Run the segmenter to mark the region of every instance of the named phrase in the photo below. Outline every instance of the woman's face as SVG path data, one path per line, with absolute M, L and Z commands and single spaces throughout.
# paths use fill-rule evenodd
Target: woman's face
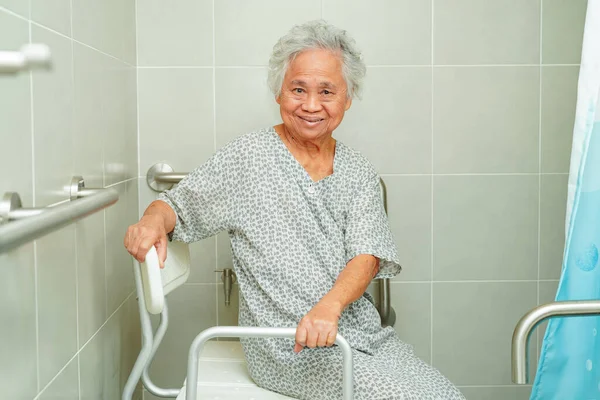
M 288 67 L 283 82 L 280 96 L 276 100 L 280 107 L 280 111 L 284 125 L 289 132 L 305 140 L 314 140 L 330 136 L 342 121 L 345 111 L 351 107 L 351 98 L 347 96 L 347 86 L 342 73 L 342 63 L 339 56 L 327 50 L 315 49 L 300 53 Z

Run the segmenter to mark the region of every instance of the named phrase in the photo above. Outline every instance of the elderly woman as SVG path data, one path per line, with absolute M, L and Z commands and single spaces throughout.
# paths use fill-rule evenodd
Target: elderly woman
M 243 326 L 274 327 L 297 327 L 295 343 L 287 339 L 242 339 L 250 374 L 259 386 L 296 398 L 312 400 L 341 398 L 341 350 L 333 346 L 338 330 L 353 348 L 356 399 L 465 399 L 458 390 L 437 371 L 417 358 L 411 346 L 400 341 L 392 327 L 383 328 L 372 298 L 365 290 L 373 278 L 394 277 L 401 270 L 397 253 L 380 197 L 378 173 L 362 155 L 331 137 L 360 89 L 366 69 L 353 40 L 343 31 L 321 21 L 314 21 L 294 28 L 276 44 L 270 62 L 269 83 L 280 109 L 283 124 L 246 134 L 228 144 L 171 190 L 164 193 L 148 207 L 140 221 L 128 229 L 124 245 L 136 259 L 142 261 L 151 245 L 156 245 L 161 263 L 165 260 L 167 239 L 194 243 L 225 230 L 229 233 L 240 293 L 239 323 Z

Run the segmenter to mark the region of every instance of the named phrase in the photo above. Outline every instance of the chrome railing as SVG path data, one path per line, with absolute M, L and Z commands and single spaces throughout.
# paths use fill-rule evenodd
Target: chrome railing
M 155 192 L 161 192 L 170 189 L 173 185 L 178 183 L 189 174 L 186 172 L 175 172 L 169 164 L 163 163 L 158 163 L 150 167 L 146 176 L 147 183 Z M 379 279 L 379 299 L 378 310 L 381 320 L 382 326 L 394 326 L 396 319 L 395 311 L 391 305 L 390 286 L 390 279 Z M 387 194 L 384 182 L 381 179 L 380 184 L 381 195 L 386 213 L 387 213 Z
M 525 384 L 529 382 L 528 369 L 529 362 L 528 345 L 530 335 L 537 325 L 547 319 L 553 317 L 564 317 L 581 316 L 600 315 L 600 301 L 563 301 L 544 304 L 533 309 L 523 316 L 518 323 L 513 333 L 511 358 L 512 370 L 512 379 L 515 384 Z
M 112 205 L 118 201 L 118 193 L 112 189 L 97 189 L 85 188 L 83 177 L 74 177 L 71 182 L 70 193 L 70 201 L 52 207 L 36 208 L 22 208 L 19 194 L 8 191 L 0 202 L 0 253 L 6 252 L 26 243 L 34 240 L 68 225 L 93 213 Z

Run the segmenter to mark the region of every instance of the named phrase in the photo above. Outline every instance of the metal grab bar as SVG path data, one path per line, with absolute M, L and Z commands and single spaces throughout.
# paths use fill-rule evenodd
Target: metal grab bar
M 390 278 L 379 279 L 379 297 L 378 312 L 380 316 L 382 326 L 385 327 L 389 326 L 394 327 L 396 320 L 396 316 L 395 311 L 391 305 L 390 284 Z M 387 200 L 387 189 L 383 180 L 380 178 L 380 190 L 385 212 L 388 213 Z
M 86 189 L 83 177 L 74 177 L 71 183 L 70 202 L 51 207 L 26 209 L 21 207 L 21 201 L 19 195 L 11 192 L 5 193 L 4 198 L 0 203 L 0 253 L 6 252 L 26 243 L 39 238 L 68 225 L 93 213 L 103 209 L 117 202 L 119 197 L 117 192 L 112 189 Z
M 150 188 L 157 192 L 161 192 L 170 189 L 173 185 L 178 183 L 190 173 L 184 172 L 175 172 L 169 164 L 163 163 L 157 163 L 150 167 L 146 174 L 147 182 Z
M 265 338 L 269 337 L 288 338 L 295 338 L 296 328 L 274 328 L 227 326 L 220 326 L 206 329 L 195 338 L 191 345 L 188 357 L 188 363 L 186 387 L 186 399 L 196 399 L 197 393 L 198 368 L 200 351 L 207 340 L 216 337 L 242 337 Z M 353 361 L 351 348 L 347 341 L 338 333 L 335 342 L 341 349 L 343 356 L 343 400 L 353 400 Z
M 146 180 L 150 188 L 157 192 L 161 192 L 170 189 L 173 185 L 178 183 L 189 174 L 185 172 L 175 172 L 169 164 L 163 163 L 157 163 L 150 167 L 147 173 Z M 379 300 L 378 311 L 381 321 L 383 327 L 394 326 L 396 321 L 396 313 L 391 305 L 390 286 L 390 278 L 379 279 Z M 387 213 L 387 191 L 383 180 L 380 180 L 380 187 L 381 195 L 386 213 Z
M 16 73 L 22 71 L 26 71 L 33 68 L 46 68 L 50 67 L 51 55 L 48 46 L 41 44 L 26 44 L 21 47 L 19 51 L 0 51 L 0 73 Z
M 600 315 L 600 301 L 564 301 L 560 302 L 553 302 L 541 305 L 533 309 L 524 315 L 517 324 L 513 334 L 512 341 L 511 363 L 512 365 L 512 379 L 515 384 L 527 384 L 529 379 L 528 373 L 529 357 L 527 349 L 530 335 L 534 328 L 540 323 L 546 319 L 557 316 L 581 316 Z

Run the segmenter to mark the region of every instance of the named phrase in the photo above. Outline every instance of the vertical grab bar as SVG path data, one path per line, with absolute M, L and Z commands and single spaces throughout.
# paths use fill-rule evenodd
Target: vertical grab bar
M 379 304 L 378 311 L 380 315 L 382 327 L 390 326 L 394 327 L 396 320 L 396 316 L 395 311 L 391 305 L 390 284 L 390 278 L 379 279 Z M 387 200 L 387 189 L 383 180 L 384 179 L 380 179 L 380 191 L 382 200 L 386 214 L 388 213 Z

